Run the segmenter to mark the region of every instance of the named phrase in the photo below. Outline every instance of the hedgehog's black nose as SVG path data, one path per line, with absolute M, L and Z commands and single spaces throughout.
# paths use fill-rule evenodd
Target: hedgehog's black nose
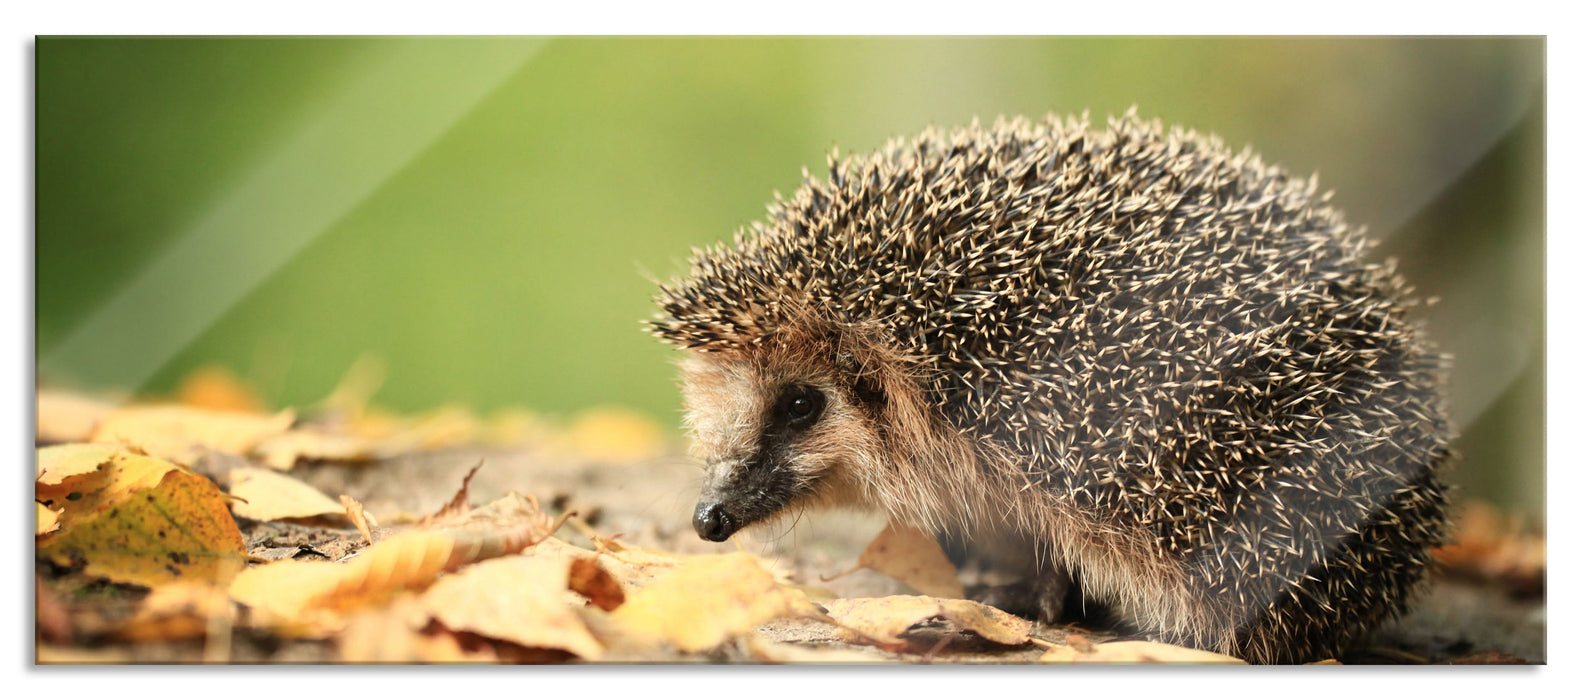
M 693 520 L 694 527 L 699 536 L 706 540 L 716 542 L 723 542 L 735 532 L 734 522 L 719 503 L 700 502 L 696 508 Z

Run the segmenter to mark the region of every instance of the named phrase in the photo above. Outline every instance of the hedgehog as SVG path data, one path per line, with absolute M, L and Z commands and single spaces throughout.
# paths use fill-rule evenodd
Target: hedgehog
M 832 150 L 827 180 L 808 175 L 789 200 L 776 193 L 766 219 L 737 232 L 732 242 L 694 250 L 688 274 L 659 285 L 650 333 L 688 351 L 680 364 L 686 428 L 706 476 L 692 522 L 702 539 L 722 542 L 742 528 L 818 507 L 866 508 L 990 557 L 1016 580 L 975 594 L 1006 609 L 1053 625 L 1081 601 L 1146 638 L 1231 654 L 1256 663 L 1299 663 L 1338 656 L 1405 609 L 1424 581 L 1433 548 L 1445 541 L 1450 430 L 1442 388 L 1447 364 L 1410 316 L 1419 303 L 1390 260 L 1372 261 L 1364 231 L 1348 225 L 1313 178 L 1293 178 L 1247 149 L 1236 153 L 1216 137 L 1140 119 L 1134 109 L 1097 130 L 1082 117 L 1016 118 L 893 140 L 877 153 L 843 158 Z

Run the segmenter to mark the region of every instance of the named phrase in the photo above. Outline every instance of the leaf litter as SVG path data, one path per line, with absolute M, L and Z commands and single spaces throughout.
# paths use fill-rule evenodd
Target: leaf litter
M 888 524 L 844 573 L 840 554 L 799 556 L 793 568 L 744 546 L 712 546 L 693 540 L 683 515 L 632 517 L 655 504 L 652 472 L 670 469 L 683 484 L 689 469 L 650 420 L 618 408 L 588 411 L 563 431 L 533 414 L 510 409 L 487 421 L 456 405 L 408 419 L 368 404 L 382 372 L 362 362 L 328 398 L 299 412 L 272 409 L 233 374 L 210 367 L 184 380 L 172 403 L 127 406 L 49 389 L 40 390 L 36 476 L 39 662 L 310 659 L 356 663 L 646 662 L 700 660 L 820 664 L 964 661 L 1071 663 L 1232 663 L 1230 657 L 1068 627 L 1045 627 L 963 598 L 959 576 L 932 536 L 901 524 Z M 1542 576 L 1543 542 L 1522 529 L 1486 518 L 1439 556 L 1461 570 L 1523 582 Z M 451 479 L 461 481 L 453 496 L 422 518 L 403 516 Z M 92 590 L 128 597 L 111 613 Z M 475 508 L 472 493 L 484 482 L 497 497 Z M 195 474 L 183 465 L 224 464 Z M 560 504 L 584 504 L 579 518 Z M 558 504 L 545 511 L 535 494 Z

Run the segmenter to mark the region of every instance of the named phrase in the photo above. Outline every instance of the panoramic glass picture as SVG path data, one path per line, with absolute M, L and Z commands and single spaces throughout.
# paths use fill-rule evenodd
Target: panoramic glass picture
M 38 37 L 34 49 L 35 664 L 1546 664 L 1544 38 L 701 38 L 142 38 Z

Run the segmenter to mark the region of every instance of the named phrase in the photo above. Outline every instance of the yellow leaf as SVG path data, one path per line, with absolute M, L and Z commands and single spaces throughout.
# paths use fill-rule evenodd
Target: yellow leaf
M 40 503 L 35 502 L 36 508 L 36 536 L 52 532 L 59 527 L 58 517 L 60 513 L 47 507 Z
M 606 406 L 590 409 L 579 414 L 570 427 L 567 434 L 572 449 L 582 455 L 605 462 L 632 462 L 650 458 L 660 453 L 664 447 L 663 431 L 653 419 L 645 414 L 621 407 Z
M 432 634 L 422 632 L 431 618 L 417 596 L 408 593 L 396 596 L 388 605 L 359 611 L 349 616 L 343 629 L 336 637 L 340 660 L 345 663 L 495 663 L 499 660 L 488 649 L 472 653 L 463 649 L 452 633 L 442 630 Z
M 801 592 L 781 584 L 750 555 L 743 553 L 693 557 L 632 595 L 609 617 L 615 626 L 636 637 L 669 641 L 682 651 L 693 652 L 708 649 L 770 620 L 798 617 L 823 619 L 823 615 Z
M 116 453 L 125 451 L 124 447 L 112 445 L 75 444 L 62 444 L 38 449 L 36 453 L 36 481 L 41 484 L 50 485 L 60 484 L 65 478 L 93 472 L 109 461 Z
M 213 618 L 222 618 L 228 621 L 234 620 L 235 610 L 223 587 L 217 587 L 205 582 L 177 582 L 154 588 L 142 602 L 135 614 L 120 625 L 116 633 L 120 638 L 136 641 L 186 639 L 206 636 Z
M 139 446 L 149 454 L 189 465 L 207 449 L 246 455 L 262 440 L 285 431 L 294 422 L 294 413 L 289 410 L 270 416 L 221 412 L 174 405 L 125 407 L 105 419 L 97 428 L 91 441 L 99 443 L 119 443 Z
M 441 529 L 408 531 L 383 540 L 359 553 L 347 563 L 280 561 L 248 569 L 236 577 L 229 590 L 233 598 L 263 612 L 268 619 L 267 625 L 303 634 L 321 634 L 338 629 L 340 620 L 336 613 L 386 599 L 400 590 L 425 588 L 441 574 L 480 560 L 516 553 L 548 537 L 556 526 L 524 497 L 514 493 L 475 511 L 471 522 Z
M 245 552 L 242 537 L 229 513 L 225 496 L 205 477 L 171 469 L 154 487 L 133 491 L 124 500 L 105 499 L 105 507 L 84 516 L 76 524 L 51 538 L 38 552 L 61 564 L 83 563 L 87 574 L 150 587 L 181 580 L 195 580 L 226 584 L 244 564 Z
M 230 471 L 230 494 L 239 499 L 232 504 L 232 511 L 238 516 L 265 521 L 292 518 L 306 518 L 324 515 L 343 515 L 345 511 L 341 504 L 303 482 L 271 470 L 248 467 Z
M 891 596 L 880 598 L 838 599 L 825 605 L 830 617 L 849 629 L 842 634 L 850 641 L 876 641 L 891 648 L 906 645 L 901 637 L 908 629 L 931 619 L 944 619 L 962 631 L 970 631 L 987 640 L 1004 645 L 1021 645 L 1029 640 L 1030 622 L 974 601 L 954 599 L 942 599 L 925 596 Z
M 38 459 L 43 473 L 35 485 L 35 499 L 47 507 L 60 509 L 59 528 L 56 537 L 68 531 L 80 521 L 95 516 L 116 504 L 126 501 L 136 492 L 157 487 L 170 471 L 186 471 L 166 461 L 128 451 L 125 447 L 96 445 L 62 445 L 38 450 Z M 57 474 L 66 476 L 57 480 Z
M 425 592 L 422 599 L 435 618 L 450 629 L 466 631 L 528 647 L 562 649 L 585 659 L 598 659 L 604 650 L 590 632 L 568 596 L 568 560 L 556 557 L 545 558 L 521 556 L 510 556 L 479 563 L 438 581 Z
M 45 443 L 86 442 L 100 422 L 117 409 L 113 404 L 59 391 L 41 390 L 37 392 L 36 440 Z
M 302 459 L 348 462 L 359 462 L 371 460 L 382 456 L 376 443 L 360 436 L 332 433 L 316 428 L 306 427 L 286 431 L 282 433 L 264 438 L 253 448 L 252 453 L 260 458 L 266 465 L 279 470 L 289 470 Z
M 858 566 L 874 570 L 896 579 L 925 595 L 941 598 L 963 598 L 965 594 L 954 565 L 948 559 L 933 536 L 913 527 L 891 522 L 867 547 L 859 557 Z
M 218 365 L 209 365 L 194 370 L 183 378 L 175 394 L 179 402 L 192 407 L 220 411 L 251 413 L 262 413 L 267 411 L 267 406 L 254 389 L 225 367 Z
M 1246 664 L 1243 660 L 1217 653 L 1156 642 L 1140 641 L 1122 641 L 1090 645 L 1086 650 L 1073 646 L 1061 646 L 1052 648 L 1039 659 L 1044 663 L 1059 663 L 1152 664 Z

